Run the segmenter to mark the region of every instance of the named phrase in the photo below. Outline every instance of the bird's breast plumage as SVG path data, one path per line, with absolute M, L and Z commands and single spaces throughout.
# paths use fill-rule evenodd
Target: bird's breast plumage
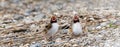
M 52 36 L 58 31 L 59 27 L 58 23 L 52 23 L 51 26 L 53 26 L 49 29 L 47 34 L 50 36 Z
M 73 34 L 76 35 L 80 35 L 78 34 L 82 33 L 82 27 L 80 23 L 78 22 L 76 23 L 74 23 L 72 27 Z

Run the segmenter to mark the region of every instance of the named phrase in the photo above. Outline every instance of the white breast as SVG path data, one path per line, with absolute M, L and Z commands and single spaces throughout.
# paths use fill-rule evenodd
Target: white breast
M 78 34 L 82 33 L 82 28 L 80 23 L 74 23 L 72 26 L 72 30 L 74 35 L 80 35 Z
M 53 22 L 52 27 L 48 32 L 47 35 L 52 36 L 57 32 L 59 27 L 58 23 L 54 23 Z

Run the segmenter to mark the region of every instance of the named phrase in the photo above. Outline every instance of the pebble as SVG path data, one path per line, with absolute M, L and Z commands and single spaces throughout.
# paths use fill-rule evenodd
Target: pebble
M 97 35 L 99 36 L 95 36 L 95 40 L 98 41 L 100 41 L 101 40 L 103 36 L 101 35 Z
M 90 20 L 94 21 L 95 19 L 94 18 L 90 18 Z
M 4 2 L 0 2 L 0 6 L 4 7 L 8 5 L 8 3 L 3 1 Z
M 102 19 L 103 22 L 106 22 L 108 20 L 106 19 Z
M 42 45 L 43 44 L 47 44 L 47 41 L 43 40 L 41 40 Z
M 95 30 L 95 27 L 94 26 L 90 26 L 86 28 L 89 30 Z
M 26 16 L 29 16 L 31 13 L 31 9 L 25 9 L 24 13 L 22 13 Z
M 115 25 L 120 25 L 120 21 L 116 21 Z
M 105 26 L 109 23 L 107 22 L 103 22 L 99 24 L 101 25 L 100 26 L 104 27 Z
M 30 26 L 30 30 L 33 31 L 37 31 L 39 28 L 40 27 L 34 24 L 33 24 L 31 25 Z
M 66 22 L 65 20 L 62 20 L 60 21 L 62 24 Z
M 63 32 L 61 33 L 66 34 L 69 32 L 69 29 L 64 29 L 62 30 Z
M 120 12 L 116 14 L 118 15 L 116 16 L 120 16 Z
M 16 24 L 18 25 L 15 25 L 19 27 L 25 25 L 23 24 Z
M 24 18 L 24 16 L 16 14 L 12 17 L 16 20 L 19 20 Z
M 62 41 L 62 39 L 60 38 L 58 38 L 54 41 L 57 43 L 63 42 Z
M 114 23 L 118 21 L 115 19 L 110 19 L 110 22 Z
M 46 16 L 43 14 L 38 14 L 33 18 L 34 20 L 34 21 L 38 22 L 43 18 Z
M 73 47 L 80 47 L 76 44 L 73 44 Z
M 31 44 L 30 47 L 41 47 L 43 46 L 39 43 L 33 43 L 35 44 Z
M 75 0 L 68 0 L 71 2 L 75 2 Z
M 102 28 L 101 26 L 97 26 L 96 29 L 98 30 Z
M 30 44 L 26 44 L 22 47 L 29 47 Z
M 32 18 L 28 17 L 27 17 L 23 19 L 23 22 L 27 24 L 32 23 L 33 22 Z
M 10 26 L 6 25 L 5 28 L 8 29 L 13 27 L 14 26 Z
M 62 46 L 67 47 L 71 47 L 73 45 L 69 43 L 64 43 L 64 45 Z
M 77 39 L 72 39 L 68 42 L 75 44 L 76 44 L 80 41 Z
M 63 44 L 63 42 L 61 38 L 57 38 L 55 41 L 55 44 L 53 45 L 58 46 L 62 44 Z
M 22 1 L 18 0 L 9 0 L 12 2 L 17 4 L 18 3 Z

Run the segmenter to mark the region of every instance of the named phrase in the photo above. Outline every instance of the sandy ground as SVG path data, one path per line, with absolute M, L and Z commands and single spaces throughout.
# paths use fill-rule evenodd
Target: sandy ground
M 119 0 L 98 0 L 0 0 L 0 47 L 33 47 L 37 46 L 42 47 L 50 47 L 48 46 L 55 47 L 120 47 L 120 26 L 120 10 L 119 12 L 120 6 L 118 5 L 119 3 L 120 5 Z M 44 38 L 40 32 L 44 29 L 45 25 L 49 23 L 50 18 L 52 15 L 56 15 L 58 19 L 58 22 L 60 25 L 69 24 L 71 25 L 72 23 L 72 17 L 76 14 L 79 16 L 83 31 L 85 32 L 85 35 L 82 35 L 76 38 L 71 38 L 69 34 L 64 34 L 69 31 L 66 29 L 59 29 L 59 32 L 57 33 L 52 41 L 48 41 L 44 40 Z

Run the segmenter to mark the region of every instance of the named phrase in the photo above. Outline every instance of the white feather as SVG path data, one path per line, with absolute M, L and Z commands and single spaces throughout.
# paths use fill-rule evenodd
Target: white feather
M 58 23 L 52 23 L 52 28 L 48 31 L 47 35 L 52 36 L 58 31 L 59 27 Z
M 80 35 L 78 34 L 82 33 L 82 28 L 80 23 L 78 21 L 76 24 L 75 22 L 72 26 L 73 34 L 76 35 Z

